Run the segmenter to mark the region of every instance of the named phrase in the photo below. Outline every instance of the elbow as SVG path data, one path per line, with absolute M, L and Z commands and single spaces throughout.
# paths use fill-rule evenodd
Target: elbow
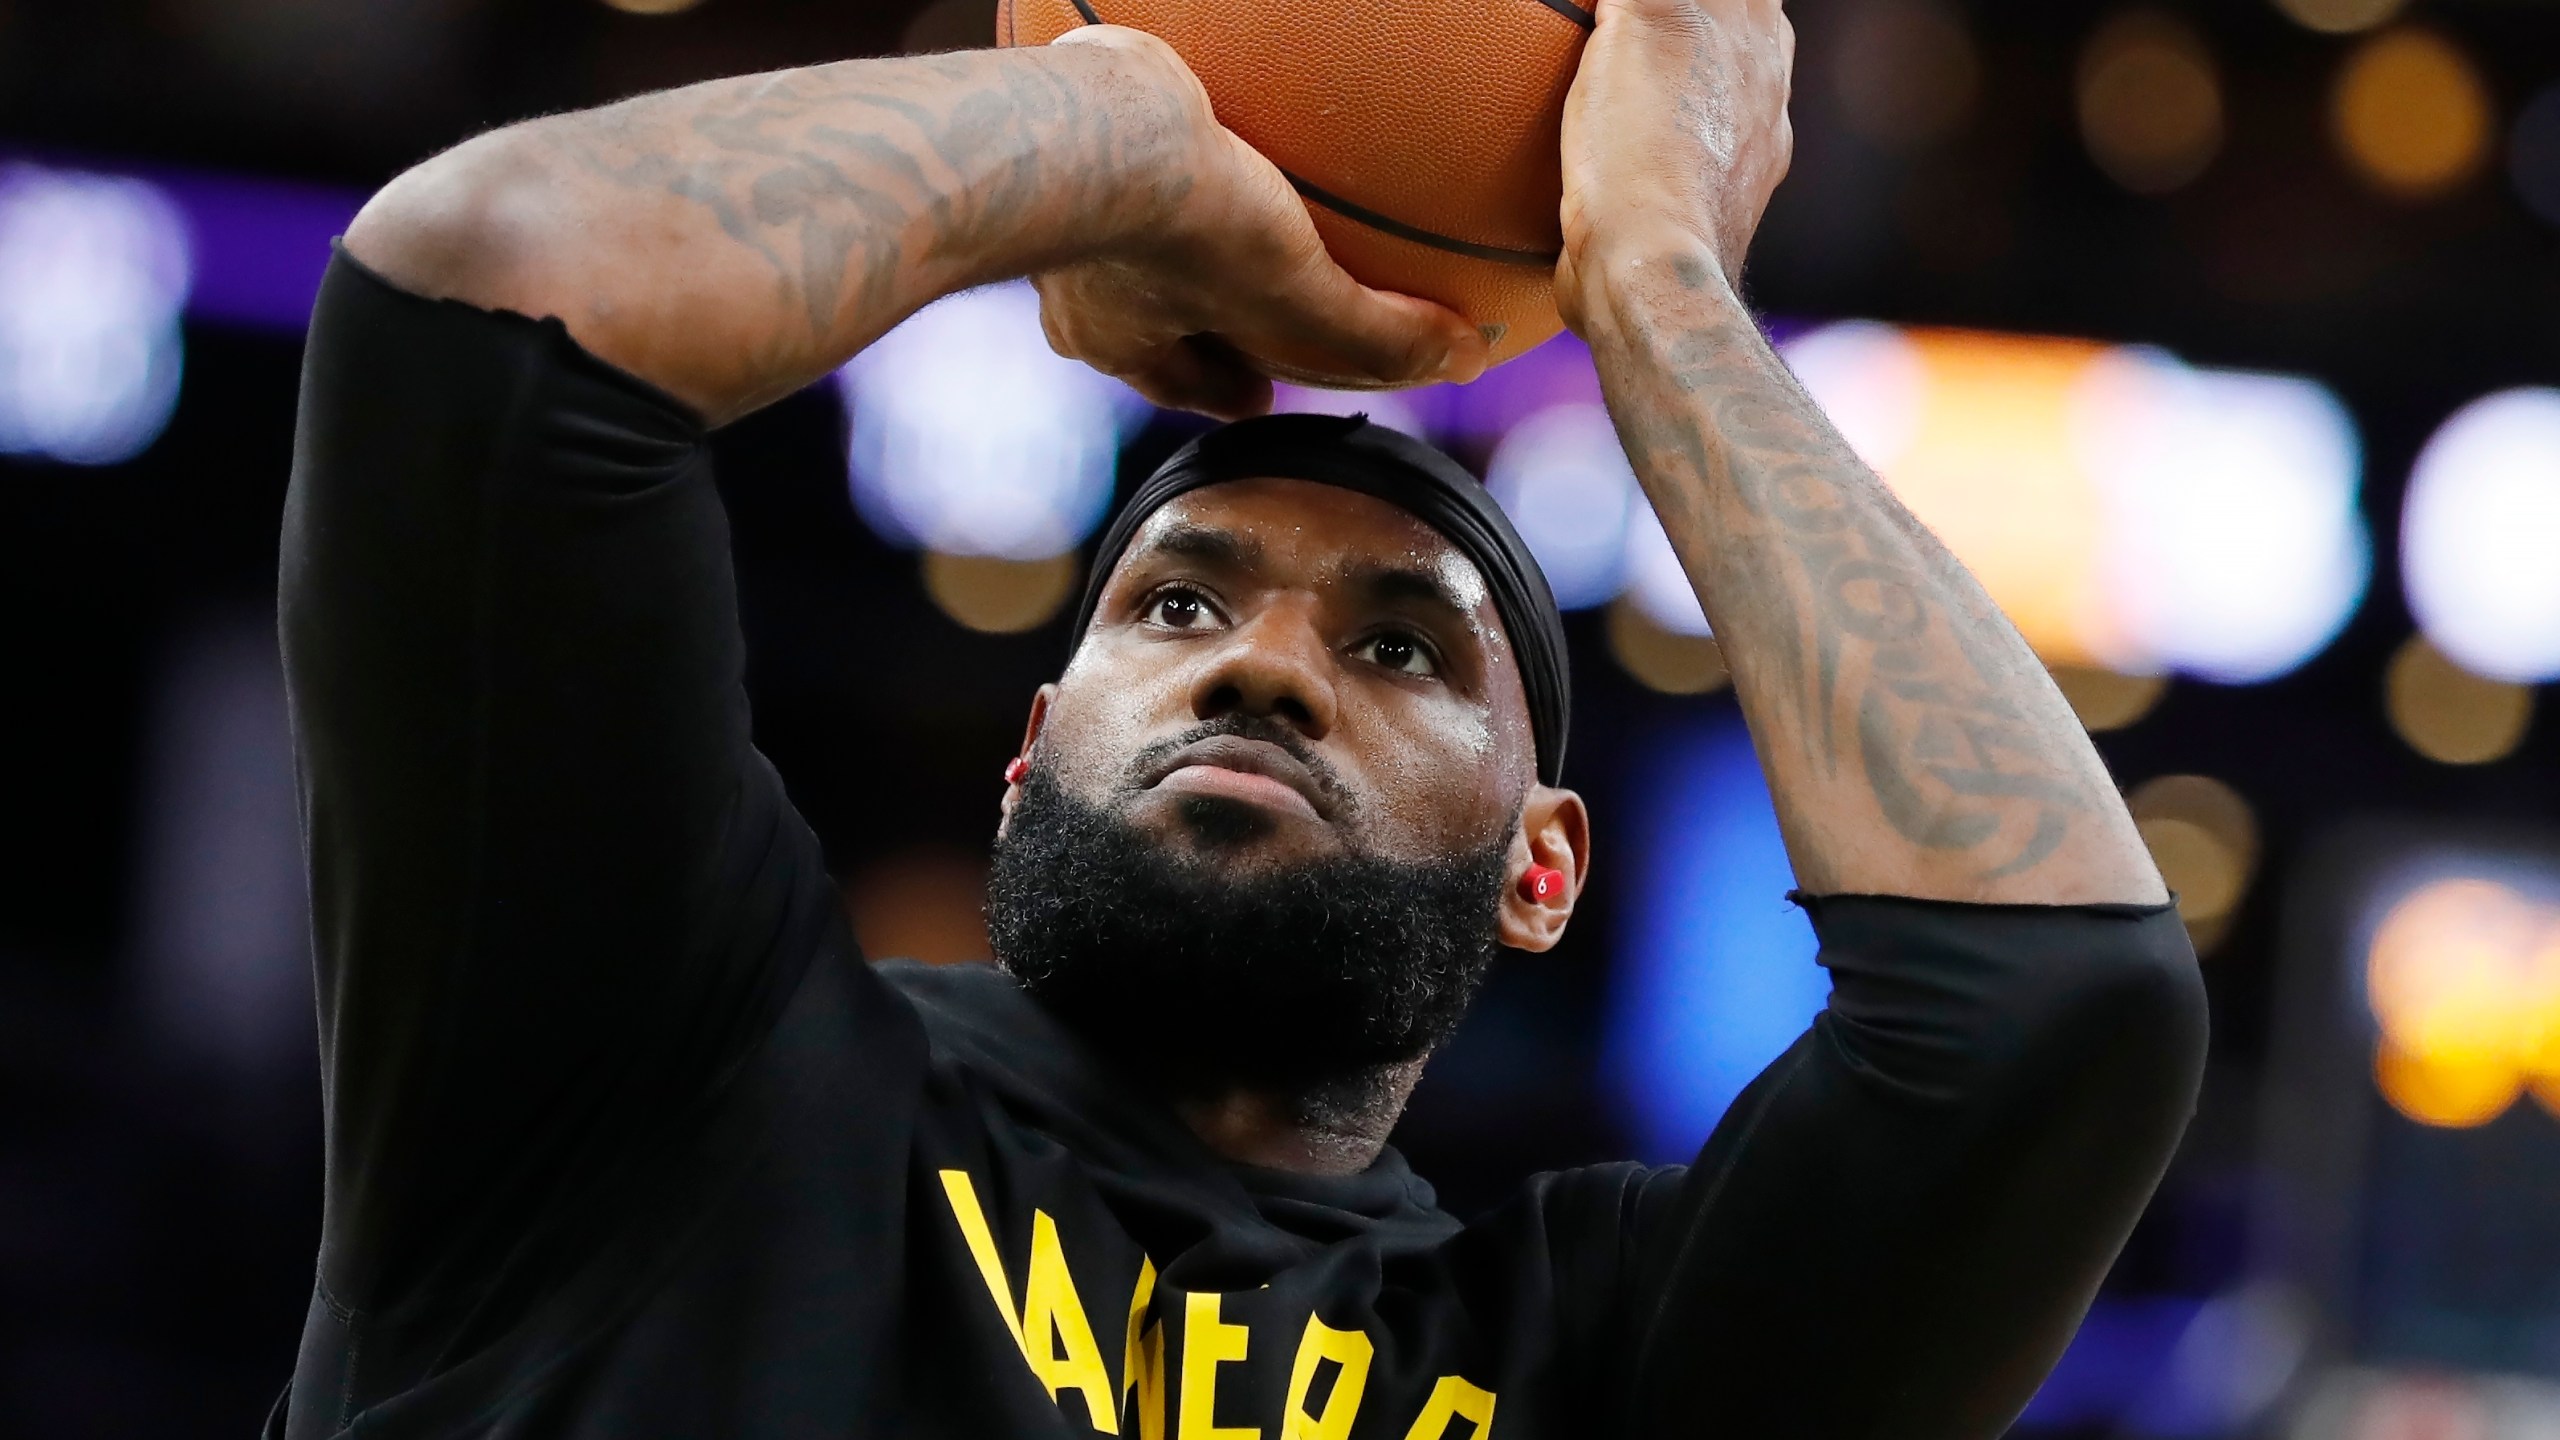
M 2092 1107 L 2112 1111 L 2135 1129 L 2153 1129 L 2172 1147 L 2192 1116 L 2202 1082 L 2210 1032 L 2207 1000 L 2199 966 L 2182 927 L 2170 916 L 2168 924 L 2132 931 L 2079 957 L 2049 1011 L 2041 1049 L 2079 1083 L 2064 1085 L 2064 1093 L 2079 1093 Z
M 374 195 L 351 223 L 343 242 L 350 255 L 397 287 L 426 298 L 457 300 L 485 308 L 540 314 L 548 309 L 527 292 L 525 279 L 538 252 L 544 175 L 516 129 L 485 134 L 410 168 Z
M 1914 1102 L 1963 1108 L 2034 1096 L 2035 1105 L 2173 1112 L 2181 1129 L 2200 1085 L 2209 1024 L 2201 975 L 2184 926 L 2166 907 L 1892 907 L 1831 901 L 1816 914 L 1835 988 L 1820 1027 L 1830 1042 L 1865 1079 Z

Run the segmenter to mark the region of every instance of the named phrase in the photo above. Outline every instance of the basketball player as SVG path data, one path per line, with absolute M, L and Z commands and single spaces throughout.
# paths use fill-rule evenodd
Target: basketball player
M 352 226 L 315 313 L 283 561 L 284 621 L 315 903 L 328 1143 L 326 1227 L 299 1360 L 270 1436 L 1125 1437 L 1140 1440 L 1363 1440 L 1676 1434 L 1924 1440 L 2000 1433 L 2060 1351 L 2165 1165 L 2194 1099 L 2205 1023 L 2191 950 L 2106 772 L 2041 668 L 1973 582 L 1857 461 L 1760 340 L 1733 279 L 1787 154 L 1791 35 L 1775 0 L 1603 0 L 1565 124 L 1563 311 L 1598 359 L 1612 415 L 1725 648 L 1835 989 L 1825 1014 L 1739 1101 L 1690 1167 L 1554 1173 L 1462 1225 L 1383 1140 L 1496 950 L 1543 951 L 1562 935 L 1592 864 L 1585 803 L 1562 786 L 1567 678 L 1555 605 L 1516 535 L 1452 461 L 1364 423 L 1285 417 L 1215 431 L 1144 486 L 1104 536 L 1064 672 L 1036 695 L 1003 799 L 989 907 L 998 967 L 871 969 L 855 951 L 817 845 L 750 742 L 733 580 L 704 434 L 826 374 L 922 303 L 968 285 L 1033 275 L 1052 342 L 1174 407 L 1250 415 L 1275 367 L 1390 385 L 1472 375 L 1484 342 L 1452 313 L 1360 287 L 1330 264 L 1284 178 L 1214 122 L 1200 87 L 1159 42 L 1098 26 L 1049 49 L 854 63 L 707 84 L 487 134 L 401 177 Z

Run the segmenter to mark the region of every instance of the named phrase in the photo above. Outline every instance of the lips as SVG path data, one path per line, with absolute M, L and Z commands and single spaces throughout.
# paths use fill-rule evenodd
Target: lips
M 1285 808 L 1294 808 L 1272 790 L 1275 784 L 1294 794 L 1316 816 L 1329 819 L 1335 811 L 1329 796 L 1310 769 L 1278 744 L 1236 736 L 1214 736 L 1185 746 L 1149 769 L 1144 782 L 1147 788 L 1163 787 L 1171 779 L 1175 788 L 1223 794 L 1250 802 L 1279 800 Z

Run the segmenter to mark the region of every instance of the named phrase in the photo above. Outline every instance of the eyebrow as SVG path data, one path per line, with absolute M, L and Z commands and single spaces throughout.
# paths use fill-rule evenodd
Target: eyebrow
M 1379 603 L 1418 601 L 1444 610 L 1463 622 L 1473 621 L 1474 607 L 1435 570 L 1406 566 L 1369 563 L 1350 566 L 1343 573 L 1343 579 Z
M 1350 563 L 1335 572 L 1341 582 L 1364 593 L 1372 603 L 1418 602 L 1444 611 L 1463 624 L 1472 625 L 1475 607 L 1434 568 L 1371 561 Z M 1168 526 L 1148 544 L 1143 557 L 1170 556 L 1224 568 L 1249 571 L 1260 568 L 1267 552 L 1258 540 L 1221 528 L 1179 522 Z
M 1148 547 L 1149 554 L 1169 555 L 1234 569 L 1249 569 L 1258 566 L 1265 555 L 1260 542 L 1226 530 L 1190 524 L 1174 524 L 1159 533 Z

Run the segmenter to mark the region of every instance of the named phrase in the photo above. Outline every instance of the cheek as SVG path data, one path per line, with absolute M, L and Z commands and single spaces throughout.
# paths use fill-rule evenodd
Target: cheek
M 1060 678 L 1039 743 L 1040 763 L 1072 791 L 1092 796 L 1116 784 L 1136 751 L 1163 733 L 1169 723 L 1187 716 L 1181 685 L 1161 667 L 1138 667 L 1100 646 L 1086 645 Z
M 1510 824 L 1509 797 L 1521 789 L 1507 778 L 1497 724 L 1483 708 L 1449 701 L 1430 702 L 1402 695 L 1363 709 L 1363 734 L 1356 742 L 1373 800 L 1362 819 L 1380 846 L 1406 853 L 1446 853 L 1476 849 L 1498 837 Z

